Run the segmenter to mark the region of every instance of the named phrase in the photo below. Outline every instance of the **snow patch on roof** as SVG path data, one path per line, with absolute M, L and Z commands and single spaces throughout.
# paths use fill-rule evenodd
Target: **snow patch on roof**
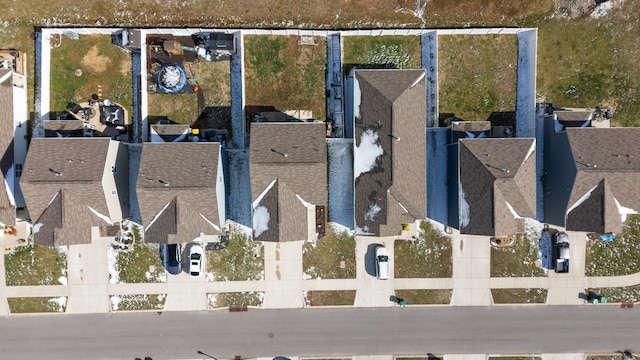
M 252 206 L 254 209 L 259 206 L 259 205 L 261 201 L 268 192 L 273 186 L 277 180 L 278 179 L 274 179 L 265 189 L 256 199 L 253 203 Z
M 621 216 L 622 223 L 626 221 L 628 215 L 633 214 L 638 214 L 638 212 L 637 211 L 630 208 L 625 207 L 621 205 L 620 204 L 617 199 L 614 198 L 616 205 Z
M 256 238 L 260 236 L 263 232 L 268 230 L 268 226 L 270 218 L 270 215 L 267 208 L 263 206 L 259 206 L 254 209 L 253 218 L 253 223 L 254 237 Z
M 469 204 L 467 203 L 465 194 L 463 190 L 462 185 L 463 184 L 459 183 L 460 205 L 459 214 L 459 218 L 460 222 L 459 227 L 462 228 L 468 225 L 470 221 L 470 211 Z
M 514 209 L 509 203 L 505 201 L 506 204 L 511 213 L 513 214 L 514 218 L 520 218 L 520 217 Z
M 536 146 L 536 142 L 535 139 L 532 143 L 530 148 L 525 157 L 523 161 L 524 162 L 532 155 L 535 150 Z
M 375 167 L 377 160 L 384 152 L 382 148 L 378 143 L 379 135 L 371 129 L 367 129 L 361 134 L 360 145 L 355 147 L 354 154 L 354 179 L 356 179 L 363 173 L 370 171 Z
M 168 202 L 153 218 L 144 230 L 146 232 L 154 223 L 159 217 L 166 209 L 169 206 L 170 202 Z
M 303 199 L 297 194 L 296 195 L 296 196 L 301 203 L 306 207 L 308 207 L 313 206 L 308 202 L 307 202 Z
M 91 212 L 92 212 L 98 217 L 110 225 L 113 225 L 113 223 L 109 217 L 101 213 L 89 206 L 87 206 Z
M 566 213 L 568 214 L 574 209 L 579 206 L 590 197 L 591 193 L 599 186 L 597 185 L 596 185 L 588 191 L 569 208 Z
M 368 221 L 372 221 L 379 213 L 381 209 L 381 207 L 376 204 L 371 204 L 373 205 L 370 205 L 367 211 L 364 215 L 365 220 Z
M 10 203 L 12 207 L 16 207 L 16 204 L 14 196 L 14 187 L 15 183 L 14 176 L 14 169 L 13 164 L 8 170 L 5 176 L 4 181 L 6 189 L 6 192 Z

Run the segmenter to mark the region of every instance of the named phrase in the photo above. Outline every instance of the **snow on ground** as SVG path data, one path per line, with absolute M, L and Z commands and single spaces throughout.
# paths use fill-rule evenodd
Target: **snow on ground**
M 216 307 L 217 299 L 217 293 L 207 293 L 208 305 L 209 308 L 212 309 Z
M 535 260 L 541 260 L 542 267 L 545 272 L 550 268 L 544 265 L 551 261 L 547 257 L 549 257 L 551 253 L 551 247 L 550 238 L 542 238 L 544 226 L 543 223 L 531 218 L 525 218 L 525 232 L 526 238 L 530 241 L 532 246 L 535 246 L 537 242 L 538 250 L 538 254 L 537 252 L 538 259 Z M 546 260 L 545 255 L 547 258 Z
M 357 179 L 359 175 L 372 170 L 376 165 L 377 160 L 384 152 L 378 141 L 379 135 L 371 129 L 367 129 L 361 134 L 360 145 L 355 147 L 354 154 L 354 162 L 355 166 L 354 171 L 354 179 Z
M 67 277 L 65 276 L 61 276 L 58 278 L 58 282 L 62 285 L 68 285 Z
M 50 303 L 54 303 L 59 307 L 55 310 L 58 312 L 64 312 L 66 308 L 67 301 L 67 297 L 63 296 L 61 297 L 57 297 L 51 298 L 47 301 Z
M 590 15 L 593 18 L 599 18 L 608 14 L 608 12 L 612 9 L 614 5 L 614 0 L 610 1 L 603 2 L 597 5 Z
M 328 149 L 328 187 L 329 191 L 328 208 L 328 221 L 332 223 L 338 228 L 344 228 L 348 231 L 354 228 L 354 203 L 353 153 L 353 140 L 349 139 L 330 139 L 327 141 Z
M 109 275 L 109 284 L 115 284 L 119 283 L 119 272 L 117 268 L 117 261 L 118 253 L 113 248 L 110 243 L 107 246 L 107 267 Z

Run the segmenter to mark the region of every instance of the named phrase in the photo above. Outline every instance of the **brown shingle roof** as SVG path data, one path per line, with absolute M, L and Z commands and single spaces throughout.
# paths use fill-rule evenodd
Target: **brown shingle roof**
M 360 99 L 359 115 L 355 120 L 355 138 L 354 165 L 356 169 L 355 176 L 355 224 L 359 232 L 379 236 L 396 235 L 400 233 L 402 224 L 426 218 L 426 88 L 424 70 L 356 70 L 355 75 L 359 85 Z M 371 159 L 371 153 L 363 153 L 363 139 L 375 139 L 375 147 L 382 151 L 371 169 L 363 169 L 361 165 Z
M 168 142 L 172 142 L 181 136 L 182 136 L 190 131 L 190 127 L 187 125 L 175 124 L 165 125 L 153 124 L 151 126 L 152 130 L 156 132 L 164 141 Z
M 275 179 L 264 191 L 261 197 L 256 200 L 253 205 L 254 215 L 254 222 L 264 221 L 264 216 L 269 215 L 266 229 L 259 229 L 265 225 L 254 225 L 254 232 L 255 240 L 260 241 L 285 242 L 290 241 L 303 240 L 307 238 L 308 221 L 307 214 L 307 209 L 303 203 L 289 187 L 284 183 Z M 258 219 L 259 216 L 263 218 Z M 260 232 L 256 231 L 258 228 Z
M 584 111 L 562 110 L 555 110 L 554 113 L 559 121 L 571 121 L 569 122 L 577 121 L 581 121 L 583 122 L 591 119 L 594 114 L 590 111 Z
M 459 145 L 459 173 L 460 229 L 461 233 L 494 236 L 501 236 L 516 233 L 516 224 L 514 212 L 520 217 L 536 217 L 536 188 L 535 139 L 515 138 L 513 139 L 461 139 Z
M 568 137 L 574 159 L 577 172 L 567 207 L 567 222 L 566 226 L 568 230 L 601 232 L 620 232 L 622 224 L 621 215 L 617 204 L 640 212 L 640 194 L 637 190 L 640 179 L 640 128 L 568 128 L 566 132 Z
M 13 140 L 14 130 L 13 125 L 14 121 L 13 116 L 13 87 L 10 75 L 4 83 L 0 84 L 0 179 L 0 223 L 7 225 L 14 225 L 16 216 L 14 204 L 12 205 L 6 188 L 3 184 L 11 168 L 14 159 Z M 0 69 L 0 78 L 12 72 L 8 69 Z M 11 173 L 8 177 L 13 178 Z
M 45 137 L 67 137 L 69 136 L 74 137 L 83 136 L 83 130 L 84 122 L 81 120 L 44 120 L 45 132 Z
M 109 213 L 102 182 L 109 147 L 110 139 L 90 138 L 70 138 L 66 139 L 50 138 L 36 138 L 31 141 L 20 182 L 29 212 L 34 223 L 41 230 L 34 234 L 34 243 L 41 245 L 64 245 L 90 243 L 91 239 L 91 226 L 98 226 L 104 222 L 91 209 L 108 217 Z
M 267 203 L 271 221 L 276 214 L 277 223 L 269 226 L 270 232 L 264 235 L 274 241 L 303 240 L 307 238 L 305 211 L 304 224 L 305 228 L 302 232 L 300 212 L 306 210 L 296 195 L 306 202 L 315 205 L 327 205 L 327 152 L 325 123 L 252 123 L 250 143 L 250 168 L 252 201 L 256 200 L 274 180 L 277 180 L 275 192 L 277 197 L 270 201 L 263 197 L 261 204 Z M 278 227 L 277 233 L 270 231 Z
M 176 143 L 144 143 L 136 187 L 143 225 L 145 226 L 145 241 L 155 243 L 181 243 L 191 241 L 203 233 L 207 235 L 216 235 L 221 233 L 211 223 L 220 228 L 220 212 L 225 210 L 218 207 L 217 181 L 223 181 L 223 174 L 218 172 L 220 145 L 216 143 L 201 143 L 180 142 Z

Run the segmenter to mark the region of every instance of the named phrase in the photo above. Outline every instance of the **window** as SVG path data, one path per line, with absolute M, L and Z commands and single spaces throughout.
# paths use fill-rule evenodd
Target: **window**
M 112 167 L 112 173 L 117 173 L 117 167 L 118 166 L 114 165 Z
M 23 168 L 23 164 L 15 164 L 15 169 L 14 167 L 15 172 L 15 176 L 16 178 L 21 177 L 22 172 Z

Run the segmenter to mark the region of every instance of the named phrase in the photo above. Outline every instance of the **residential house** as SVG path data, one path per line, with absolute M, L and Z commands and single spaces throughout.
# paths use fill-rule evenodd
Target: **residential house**
M 150 124 L 150 130 L 151 142 L 176 142 L 187 141 L 190 139 L 188 137 L 191 133 L 191 129 L 188 125 L 180 124 Z
M 320 122 L 297 122 L 293 123 L 251 123 L 250 168 L 254 241 L 288 241 L 313 239 L 324 235 L 326 218 L 325 210 L 327 205 L 327 152 L 325 123 Z
M 640 192 L 637 191 L 640 180 L 640 128 L 568 128 L 564 131 L 555 132 L 551 123 L 547 121 L 545 129 L 544 168 L 545 222 L 564 227 L 568 230 L 601 233 L 619 233 L 628 214 L 636 213 L 640 208 Z
M 9 225 L 15 225 L 16 215 L 16 205 L 14 197 L 14 143 L 13 145 L 14 135 L 13 92 L 13 85 L 11 80 L 12 74 L 12 69 L 0 69 L 0 169 L 0 175 L 3 183 L 0 187 L 0 226 Z
M 58 246 L 91 243 L 91 228 L 114 224 L 129 216 L 128 189 L 128 147 L 122 143 L 106 138 L 35 138 L 31 141 L 20 182 L 30 216 L 34 225 L 34 241 L 35 245 Z
M 469 234 L 501 237 L 517 233 L 517 219 L 526 218 L 536 218 L 536 169 L 535 138 L 496 138 L 494 139 L 460 139 L 458 147 L 458 175 L 459 229 L 462 234 Z
M 151 243 L 164 243 L 173 244 L 190 242 L 197 239 L 204 242 L 217 242 L 223 232 L 222 228 L 226 220 L 224 173 L 222 169 L 222 156 L 220 143 L 176 142 L 177 143 L 144 143 L 136 185 L 136 190 L 141 217 L 145 232 L 145 241 Z
M 354 208 L 356 233 L 362 235 L 387 236 L 400 234 L 404 225 L 426 217 L 426 87 L 424 70 L 356 70 L 353 77 L 354 101 Z

